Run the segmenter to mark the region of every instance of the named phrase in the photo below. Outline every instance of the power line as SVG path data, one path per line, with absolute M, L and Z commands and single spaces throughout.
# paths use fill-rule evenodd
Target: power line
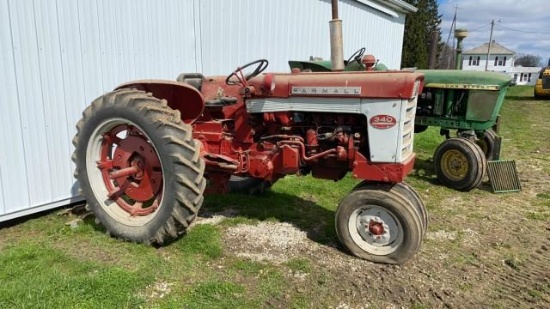
M 549 34 L 550 32 L 550 31 L 533 31 L 521 30 L 515 29 L 501 25 L 502 24 L 495 24 L 496 26 L 501 27 L 508 30 L 513 31 L 525 33 L 542 34 Z
M 490 22 L 488 23 L 483 25 L 472 30 L 468 30 L 468 32 L 474 32 L 481 29 L 486 27 L 492 23 Z

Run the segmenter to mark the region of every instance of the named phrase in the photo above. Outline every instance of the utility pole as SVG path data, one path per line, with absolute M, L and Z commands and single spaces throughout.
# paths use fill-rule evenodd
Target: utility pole
M 494 19 L 493 19 L 491 23 L 490 37 L 489 40 L 487 54 L 487 59 L 485 65 L 485 71 L 489 70 L 488 69 L 488 66 L 490 54 L 490 51 L 492 42 L 493 30 L 495 22 Z

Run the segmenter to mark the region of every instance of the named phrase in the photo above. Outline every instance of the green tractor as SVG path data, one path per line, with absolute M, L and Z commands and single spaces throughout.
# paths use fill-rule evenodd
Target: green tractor
M 479 185 L 487 171 L 487 161 L 499 160 L 500 154 L 501 138 L 497 135 L 498 129 L 498 118 L 508 87 L 512 81 L 511 77 L 503 73 L 453 70 L 415 70 L 425 75 L 425 82 L 423 91 L 418 101 L 415 122 L 415 133 L 423 132 L 430 126 L 440 127 L 440 134 L 446 136 L 446 140 L 439 145 L 434 154 L 434 168 L 439 181 L 449 187 L 462 191 L 469 191 Z M 388 70 L 383 64 L 377 63 L 372 55 L 363 56 L 365 49 L 361 48 L 345 62 L 345 71 L 377 70 L 382 71 Z M 318 61 L 288 61 L 292 71 L 331 71 L 331 61 Z M 457 132 L 456 137 L 451 138 L 450 131 Z

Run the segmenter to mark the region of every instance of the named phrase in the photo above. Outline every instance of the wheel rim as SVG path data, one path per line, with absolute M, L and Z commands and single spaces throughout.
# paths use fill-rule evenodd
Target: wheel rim
M 469 166 L 467 158 L 464 154 L 457 150 L 449 150 L 442 155 L 441 162 L 441 169 L 445 176 L 451 180 L 455 181 L 459 181 L 463 179 L 468 174 Z
M 396 251 L 403 241 L 403 228 L 392 212 L 384 208 L 374 205 L 370 205 L 355 210 L 350 217 L 348 223 L 348 228 L 352 239 L 361 249 L 373 255 L 387 255 Z
M 162 168 L 158 153 L 143 130 L 133 122 L 119 118 L 114 118 L 102 122 L 91 135 L 86 152 L 86 166 L 89 183 L 95 197 L 105 212 L 122 224 L 133 226 L 141 226 L 152 220 L 158 211 L 161 204 L 163 187 L 163 177 Z

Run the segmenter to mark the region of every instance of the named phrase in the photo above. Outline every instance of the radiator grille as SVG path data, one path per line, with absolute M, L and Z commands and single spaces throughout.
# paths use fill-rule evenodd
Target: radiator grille
M 543 89 L 550 89 L 550 76 L 543 76 L 542 81 L 542 85 Z
M 413 99 L 409 100 L 406 106 L 405 117 L 405 121 L 403 125 L 402 135 L 401 152 L 401 158 L 404 159 L 408 157 L 413 151 L 414 127 L 414 123 L 416 110 L 417 100 L 417 95 Z
M 517 174 L 516 166 L 515 161 L 511 160 L 506 161 L 488 161 L 488 174 L 492 189 L 494 193 L 511 192 L 516 192 L 521 190 L 521 184 Z

